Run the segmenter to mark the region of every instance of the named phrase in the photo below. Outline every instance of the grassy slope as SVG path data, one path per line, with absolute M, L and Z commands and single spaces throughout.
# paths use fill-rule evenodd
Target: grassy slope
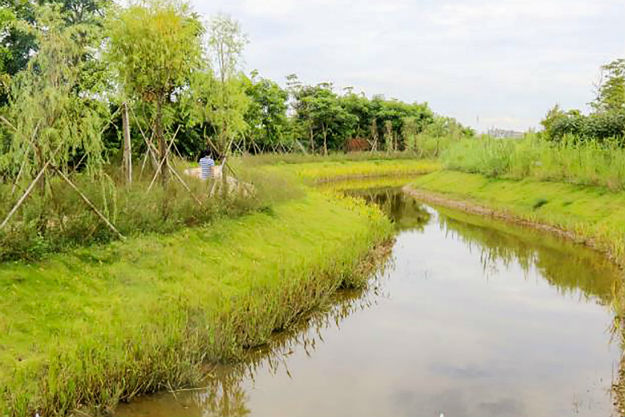
M 615 193 L 601 187 L 588 187 L 570 184 L 527 180 L 518 181 L 487 178 L 478 174 L 470 174 L 452 171 L 438 171 L 419 178 L 412 183 L 414 187 L 423 190 L 446 194 L 453 198 L 471 201 L 525 220 L 551 225 L 574 232 L 580 239 L 592 239 L 595 246 L 610 253 L 618 260 L 622 260 L 625 253 L 625 193 Z
M 269 168 L 292 172 L 307 180 L 322 181 L 363 177 L 398 176 L 412 175 L 429 173 L 434 171 L 440 169 L 440 162 L 432 160 L 421 160 L 407 159 L 403 160 L 380 160 L 358 161 L 337 161 L 319 162 L 295 164 L 278 164 Z
M 196 382 L 201 361 L 236 358 L 242 347 L 265 342 L 273 330 L 289 324 L 302 312 L 322 302 L 346 280 L 352 279 L 355 266 L 376 244 L 391 234 L 390 224 L 378 211 L 347 200 L 338 200 L 311 191 L 307 197 L 279 204 L 269 212 L 250 215 L 239 219 L 221 220 L 205 228 L 189 229 L 167 236 L 146 236 L 102 247 L 81 249 L 37 264 L 4 264 L 0 270 L 0 390 L 0 414 L 22 415 L 36 408 L 45 415 L 63 414 L 81 404 L 113 405 L 120 397 Z

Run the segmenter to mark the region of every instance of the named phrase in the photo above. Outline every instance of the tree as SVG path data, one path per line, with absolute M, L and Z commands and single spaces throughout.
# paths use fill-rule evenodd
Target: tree
M 287 116 L 287 108 L 288 92 L 280 87 L 277 83 L 265 78 L 257 78 L 258 74 L 255 70 L 249 78 L 245 77 L 245 91 L 251 101 L 249 106 L 245 115 L 245 120 L 249 128 L 249 134 L 252 141 L 263 148 L 283 143 L 287 140 L 289 129 L 289 124 Z
M 153 131 L 157 142 L 159 163 L 162 166 L 167 155 L 167 147 L 165 141 L 166 120 L 163 112 L 174 102 L 174 94 L 189 85 L 192 74 L 203 66 L 203 53 L 201 41 L 204 29 L 197 16 L 187 3 L 174 0 L 148 0 L 134 3 L 109 20 L 107 28 L 109 36 L 108 55 L 107 59 L 116 72 L 118 81 L 127 96 L 149 103 L 154 107 Z M 165 177 L 163 170 L 163 182 Z
M 402 135 L 406 149 L 413 151 L 417 151 L 417 136 L 419 132 L 417 121 L 414 117 L 406 117 L 403 122 L 402 131 Z
M 596 112 L 605 112 L 625 110 L 625 59 L 617 59 L 601 67 L 601 77 L 597 87 L 597 97 L 593 103 L 591 103 Z
M 37 7 L 47 4 L 53 6 L 60 12 L 61 22 L 64 26 L 80 25 L 85 30 L 92 31 L 94 26 L 100 26 L 105 12 L 113 2 L 112 0 L 50 0 L 30 1 L 0 0 L 0 31 L 2 38 L 2 43 L 0 47 L 0 70 L 6 85 L 6 80 L 25 68 L 31 58 L 37 51 L 39 47 L 37 37 L 27 28 L 36 23 L 38 16 Z M 76 41 L 80 41 L 85 36 L 85 32 L 75 31 L 73 35 Z
M 245 120 L 245 116 L 250 100 L 245 93 L 244 82 L 239 76 L 228 79 L 223 83 L 209 70 L 195 72 L 192 77 L 191 87 L 184 93 L 184 100 L 187 110 L 190 115 L 190 124 L 205 129 L 209 128 L 217 140 L 210 143 L 221 156 L 227 156 L 230 151 L 231 145 L 235 138 L 239 137 L 247 130 L 248 126 Z
M 298 99 L 301 104 L 297 107 L 299 112 L 298 117 L 310 129 L 312 150 L 314 151 L 315 142 L 321 142 L 321 146 L 325 155 L 327 155 L 330 148 L 338 149 L 343 147 L 345 140 L 354 133 L 353 128 L 357 121 L 356 116 L 349 113 L 341 106 L 337 96 L 333 89 L 332 83 L 321 83 L 317 85 L 305 87 L 299 92 Z
M 243 33 L 239 22 L 226 15 L 219 14 L 211 19 L 209 27 L 209 47 L 211 59 L 219 82 L 212 85 L 211 91 L 214 98 L 205 97 L 212 105 L 212 111 L 207 113 L 208 119 L 215 128 L 217 135 L 217 145 L 222 154 L 227 155 L 230 151 L 231 144 L 234 139 L 243 134 L 247 127 L 244 118 L 249 102 L 245 93 L 242 80 L 238 73 L 242 62 L 242 54 L 245 46 L 248 42 L 247 35 Z
M 7 121 L 12 138 L 7 163 L 13 166 L 12 173 L 17 177 L 30 178 L 44 171 L 49 166 L 61 171 L 66 171 L 76 154 L 82 154 L 88 171 L 94 173 L 102 166 L 102 151 L 101 130 L 109 109 L 94 98 L 81 84 L 86 44 L 75 42 L 76 34 L 88 32 L 88 28 L 78 25 L 66 26 L 58 6 L 44 6 L 36 9 L 38 24 L 29 27 L 28 32 L 36 41 L 39 46 L 38 51 L 29 62 L 27 68 L 14 78 L 11 89 Z M 40 184 L 46 184 L 44 177 Z
M 219 14 L 210 19 L 209 32 L 209 46 L 212 53 L 211 57 L 213 61 L 214 67 L 221 82 L 224 83 L 228 79 L 234 77 L 240 68 L 242 60 L 242 54 L 245 47 L 249 42 L 246 34 L 243 32 L 239 22 L 224 14 Z

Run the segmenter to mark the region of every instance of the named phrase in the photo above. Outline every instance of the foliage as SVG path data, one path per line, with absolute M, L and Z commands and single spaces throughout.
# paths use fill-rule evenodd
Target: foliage
M 289 142 L 291 138 L 289 121 L 287 117 L 287 103 L 289 95 L 287 91 L 283 89 L 274 81 L 264 78 L 259 78 L 256 71 L 248 78 L 244 77 L 245 92 L 250 99 L 250 103 L 245 116 L 245 122 L 249 127 L 248 136 L 251 143 L 245 148 L 250 148 L 254 151 L 270 149 L 282 143 Z
M 594 140 L 601 141 L 617 139 L 621 142 L 621 146 L 625 145 L 625 59 L 619 59 L 601 67 L 602 74 L 601 79 L 597 87 L 597 97 L 591 104 L 593 111 L 588 115 L 584 115 L 581 111 L 573 109 L 565 111 L 557 105 L 551 108 L 541 123 L 544 128 L 545 137 L 550 140 L 560 141 L 565 137 L 574 138 L 580 141 Z
M 478 173 L 491 177 L 520 179 L 531 178 L 539 180 L 557 181 L 583 185 L 592 185 L 605 187 L 615 191 L 625 190 L 625 152 L 619 140 L 608 140 L 604 141 L 592 140 L 581 142 L 574 136 L 566 136 L 559 142 L 548 141 L 535 134 L 530 134 L 521 140 L 509 140 L 484 137 L 477 139 L 465 139 L 453 145 L 443 153 L 442 159 L 447 169 Z
M 276 205 L 271 212 L 259 213 L 240 219 L 220 219 L 208 227 L 185 230 L 169 236 L 143 236 L 121 244 L 77 250 L 32 266 L 15 264 L 0 270 L 0 282 L 7 283 L 11 296 L 0 298 L 0 344 L 6 347 L 0 353 L 0 415 L 21 416 L 39 414 L 49 416 L 69 414 L 81 406 L 99 408 L 100 412 L 110 411 L 118 401 L 131 399 L 138 394 L 182 388 L 199 382 L 206 363 L 239 359 L 247 348 L 266 343 L 274 331 L 288 328 L 307 312 L 325 304 L 339 287 L 366 287 L 371 272 L 369 253 L 374 246 L 389 238 L 392 231 L 390 221 L 377 209 L 351 199 L 340 199 L 311 192 L 308 196 Z M 290 248 L 287 252 L 275 250 L 277 245 Z M 81 409 L 91 415 L 92 408 Z
M 616 138 L 623 144 L 625 139 L 625 110 L 615 110 L 584 115 L 576 110 L 562 111 L 557 105 L 547 113 L 545 119 L 541 122 L 545 130 L 545 134 L 548 139 L 555 141 L 561 141 L 565 136 L 574 137 L 581 141 L 592 140 L 604 141 L 605 140 Z
M 154 135 L 157 140 L 160 160 L 165 157 L 166 151 L 164 132 L 168 127 L 164 125 L 163 108 L 171 105 L 174 93 L 187 86 L 193 73 L 202 68 L 203 54 L 201 40 L 204 30 L 202 25 L 187 3 L 171 0 L 147 0 L 133 3 L 109 20 L 107 26 L 109 37 L 107 60 L 116 72 L 119 83 L 128 97 L 154 105 Z
M 297 116 L 300 120 L 304 120 L 310 130 L 311 148 L 312 151 L 319 148 L 323 149 L 323 154 L 327 156 L 329 147 L 336 149 L 338 144 L 344 142 L 351 133 L 354 125 L 356 121 L 354 116 L 347 112 L 340 104 L 331 84 L 327 83 L 321 83 L 316 86 L 305 88 L 300 91 L 296 97 L 300 101 L 300 105 Z
M 194 72 L 191 78 L 190 88 L 181 94 L 183 106 L 190 117 L 186 126 L 202 130 L 203 144 L 202 148 L 195 149 L 195 153 L 206 148 L 208 140 L 205 136 L 208 132 L 216 141 L 210 141 L 214 151 L 218 153 L 217 157 L 228 154 L 231 149 L 232 142 L 246 132 L 248 128 L 245 117 L 250 101 L 244 90 L 245 81 L 240 78 L 234 78 L 226 79 L 223 83 L 210 71 Z
M 247 36 L 243 33 L 239 22 L 226 15 L 216 15 L 211 20 L 209 26 L 209 39 L 208 43 L 211 57 L 214 65 L 218 82 L 213 84 L 212 94 L 205 96 L 206 102 L 212 102 L 211 111 L 207 112 L 207 119 L 215 129 L 217 151 L 224 156 L 231 152 L 231 145 L 234 140 L 242 136 L 248 127 L 245 121 L 245 114 L 249 105 L 249 101 L 244 89 L 244 83 L 238 73 L 242 58 L 243 49 L 248 42 Z
M 100 26 L 104 13 L 112 5 L 112 0 L 41 0 L 36 2 L 20 0 L 16 1 L 8 0 L 0 0 L 0 32 L 2 36 L 2 46 L 0 46 L 0 80 L 6 88 L 9 79 L 26 68 L 29 61 L 39 48 L 38 38 L 28 28 L 36 23 L 39 13 L 37 8 L 47 5 L 56 8 L 61 14 L 65 26 L 79 25 L 89 32 L 96 30 Z M 2 93 L 2 101 L 6 102 L 8 90 Z
M 12 177 L 19 175 L 26 179 L 33 178 L 48 162 L 55 168 L 67 171 L 79 155 L 92 174 L 101 167 L 103 160 L 102 145 L 100 134 L 109 109 L 92 97 L 92 92 L 84 86 L 81 76 L 89 64 L 84 58 L 86 49 L 90 42 L 90 36 L 99 37 L 89 30 L 89 26 L 77 25 L 67 26 L 57 7 L 44 6 L 36 10 L 39 25 L 28 27 L 29 32 L 37 42 L 39 49 L 29 62 L 28 67 L 14 77 L 10 98 L 10 106 L 7 113 L 11 141 L 9 151 L 2 159 L 0 169 L 4 169 Z M 79 35 L 83 42 L 75 41 Z
M 248 42 L 247 35 L 243 33 L 240 23 L 228 15 L 218 14 L 211 18 L 209 25 L 209 47 L 211 51 L 211 56 L 214 67 L 220 80 L 224 82 L 228 79 L 235 77 L 239 70 L 241 64 L 243 51 Z
M 312 86 L 301 83 L 295 75 L 288 76 L 289 90 L 292 96 L 292 120 L 294 137 L 308 144 L 308 149 L 313 152 L 321 149 L 325 155 L 326 150 L 346 150 L 346 143 L 352 139 L 366 139 L 372 151 L 384 149 L 390 152 L 397 150 L 416 150 L 416 139 L 418 135 L 425 132 L 433 124 L 438 123 L 439 127 L 436 131 L 432 130 L 429 135 L 438 137 L 453 134 L 460 130 L 465 135 L 473 135 L 471 131 L 462 127 L 455 120 L 435 116 L 426 103 L 407 104 L 397 100 L 387 100 L 379 95 L 370 100 L 363 94 L 356 94 L 349 88 L 343 95 L 335 94 L 332 83 L 323 83 Z
M 597 87 L 597 99 L 591 104 L 597 112 L 625 111 L 625 59 L 617 59 L 601 67 L 601 79 Z

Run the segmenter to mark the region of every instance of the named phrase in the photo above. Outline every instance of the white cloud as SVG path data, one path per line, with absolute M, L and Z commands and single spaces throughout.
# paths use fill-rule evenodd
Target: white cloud
M 428 101 L 436 112 L 457 117 L 465 123 L 484 129 L 491 127 L 483 122 L 476 126 L 476 119 L 500 124 L 502 128 L 524 129 L 537 124 L 548 108 L 557 102 L 565 106 L 582 107 L 592 98 L 592 84 L 602 63 L 625 55 L 625 2 L 618 0 L 377 0 L 364 2 L 352 0 L 215 0 L 208 2 L 192 0 L 200 13 L 227 12 L 240 20 L 252 39 L 245 56 L 249 69 L 257 68 L 265 75 L 282 82 L 288 73 L 296 73 L 306 82 L 334 81 L 338 86 L 354 86 L 371 94 L 383 94 L 409 101 Z

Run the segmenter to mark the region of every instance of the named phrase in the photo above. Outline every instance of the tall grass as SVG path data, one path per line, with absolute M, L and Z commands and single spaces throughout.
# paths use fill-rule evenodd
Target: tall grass
M 401 152 L 397 151 L 391 152 L 385 152 L 379 151 L 377 152 L 332 152 L 327 155 L 298 153 L 267 153 L 256 155 L 243 155 L 239 158 L 247 165 L 297 164 L 308 163 L 333 162 L 347 162 L 362 161 L 385 160 L 404 160 L 419 159 L 418 153 L 407 151 Z
M 148 192 L 153 173 L 137 174 L 131 186 L 123 184 L 118 170 L 109 167 L 108 175 L 97 181 L 83 174 L 74 175 L 73 180 L 85 195 L 95 204 L 123 235 L 130 237 L 148 233 L 169 233 L 188 227 L 203 225 L 222 216 L 235 217 L 301 194 L 301 189 L 286 177 L 268 172 L 250 172 L 250 169 L 239 172 L 240 178 L 254 185 L 254 194 L 238 192 L 220 192 L 210 195 L 214 182 L 205 182 L 189 177 L 183 178 L 190 190 L 172 177 L 164 187 L 158 183 Z M 34 191 L 6 228 L 0 231 L 0 262 L 14 259 L 35 260 L 46 254 L 84 245 L 106 243 L 118 239 L 117 235 L 88 207 L 78 194 L 58 178 L 52 178 L 48 184 L 48 193 Z M 21 193 L 11 193 L 11 185 L 0 185 L 0 217 L 3 219 L 17 200 Z
M 588 185 L 605 187 L 613 191 L 625 191 L 625 149 L 621 147 L 616 139 L 601 142 L 593 140 L 581 141 L 574 137 L 566 136 L 559 142 L 552 142 L 541 139 L 538 135 L 528 134 L 524 139 L 518 140 L 495 139 L 487 137 L 463 140 L 452 146 L 442 154 L 443 163 L 447 169 L 473 173 L 478 173 L 491 177 L 514 179 L 532 178 L 537 180 L 563 182 L 582 185 Z
M 340 162 L 308 163 L 285 167 L 279 167 L 278 171 L 284 172 L 289 170 L 305 180 L 316 183 L 328 181 L 334 181 L 344 179 L 386 177 L 394 177 L 425 174 L 440 169 L 440 165 L 438 161 L 432 160 L 382 160 L 378 161 L 364 161 L 344 163 Z

